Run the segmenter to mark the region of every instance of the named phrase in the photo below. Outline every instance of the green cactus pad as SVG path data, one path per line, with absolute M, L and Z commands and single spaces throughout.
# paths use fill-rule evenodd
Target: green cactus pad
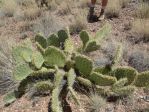
M 79 83 L 89 88 L 93 87 L 92 86 L 92 85 L 91 81 L 82 77 L 78 77 L 76 78 Z
M 114 69 L 114 70 L 110 73 L 118 79 L 118 80 L 122 78 L 127 78 L 128 80 L 128 84 L 131 84 L 134 80 L 137 74 L 137 72 L 134 68 L 126 66 L 122 67 L 118 67 Z
M 68 69 L 73 68 L 74 68 L 74 64 L 76 63 L 72 60 L 67 60 L 66 63 L 66 69 L 70 70 Z
M 64 43 L 67 38 L 68 40 L 69 36 L 68 31 L 64 30 L 62 30 L 58 31 L 58 33 L 59 41 Z
M 124 87 L 125 84 L 129 82 L 128 81 L 127 78 L 123 78 L 119 80 L 112 86 L 112 89 L 118 89 Z
M 14 70 L 13 73 L 15 80 L 20 81 L 21 81 L 30 75 L 33 71 L 29 66 L 28 64 L 19 64 L 21 65 L 17 65 Z
M 31 63 L 32 58 L 32 54 L 33 52 L 30 48 L 24 47 L 22 50 L 21 54 L 24 60 L 29 63 L 30 61 Z
M 115 77 L 103 75 L 95 72 L 93 72 L 90 76 L 90 80 L 96 84 L 100 86 L 109 86 L 115 83 L 116 82 L 116 78 Z
M 106 67 L 98 67 L 94 69 L 94 72 L 100 73 L 104 75 L 108 75 L 111 70 L 110 68 Z
M 55 47 L 51 46 L 49 46 L 45 51 L 44 57 L 45 61 L 45 64 L 48 66 L 53 66 L 57 65 L 59 67 L 64 67 L 66 60 L 65 54 L 59 49 Z
M 42 77 L 40 76 L 45 77 L 49 77 L 47 76 L 52 75 L 50 73 L 54 74 L 56 70 L 54 69 L 49 69 L 42 67 L 41 70 L 35 71 L 30 74 L 31 77 Z
M 53 89 L 53 85 L 49 79 L 48 81 L 44 81 L 38 82 L 33 86 L 35 87 L 37 91 L 42 92 L 49 91 Z
M 12 53 L 14 59 L 16 63 L 16 64 L 23 63 L 24 63 L 24 60 L 22 56 L 22 52 L 24 49 L 24 47 L 20 46 L 16 46 L 18 47 L 13 48 Z
M 32 62 L 34 66 L 38 69 L 40 69 L 42 66 L 44 62 L 44 59 L 41 53 L 37 51 L 33 53 Z
M 135 91 L 135 86 L 125 86 L 125 87 L 117 89 L 114 89 L 113 92 L 118 95 L 121 96 L 127 96 L 131 94 Z
M 90 37 L 87 31 L 81 31 L 80 35 L 80 39 L 81 39 L 83 43 L 83 47 L 85 47 L 87 42 L 89 41 Z
M 8 105 L 12 103 L 16 100 L 16 96 L 14 91 L 8 93 L 4 96 L 3 100 L 5 105 Z
M 103 95 L 110 96 L 111 94 L 110 86 L 101 86 L 97 85 L 95 86 L 96 88 L 96 92 L 101 95 Z
M 28 39 L 23 40 L 23 42 L 19 44 L 22 45 L 25 47 L 29 47 L 27 48 L 33 49 L 33 44 L 31 40 L 31 38 L 26 38 Z
M 72 87 L 68 87 L 68 89 L 70 92 L 72 96 L 72 97 L 76 103 L 80 106 L 81 104 L 78 99 L 76 94 L 73 88 Z
M 100 47 L 100 45 L 97 45 L 96 41 L 92 40 L 90 41 L 86 44 L 86 45 L 84 49 L 84 52 L 90 52 L 98 50 Z
M 145 87 L 149 86 L 149 71 L 144 71 L 146 72 L 139 73 L 136 78 L 135 81 L 135 85 L 138 87 Z
M 68 86 L 72 87 L 75 81 L 76 75 L 74 69 L 70 69 L 68 73 L 67 74 Z
M 83 76 L 88 77 L 91 73 L 93 68 L 93 64 L 92 60 L 87 57 L 83 55 L 78 55 L 77 57 L 76 55 L 75 62 L 75 68 L 79 70 L 79 71 Z
M 107 37 L 108 33 L 109 34 L 111 30 L 111 25 L 109 24 L 105 24 L 96 34 L 94 39 L 95 39 L 98 44 L 101 43 L 102 40 Z
M 123 51 L 121 43 L 120 45 L 118 45 L 114 58 L 112 63 L 115 68 L 116 65 L 117 67 L 122 57 L 123 52 L 122 54 Z
M 62 80 L 63 80 L 64 75 L 63 75 L 62 71 L 58 70 L 57 71 L 55 75 L 55 77 L 54 86 L 60 88 Z
M 35 37 L 35 41 L 39 43 L 42 47 L 42 48 L 46 48 L 47 46 L 47 42 L 46 38 L 43 38 L 45 37 L 40 34 L 37 34 Z
M 60 45 L 59 39 L 57 35 L 55 34 L 50 35 L 47 39 L 47 44 L 48 46 L 52 46 L 59 47 Z
M 70 38 L 66 39 L 66 40 L 64 44 L 64 50 L 69 53 L 72 54 L 74 51 L 74 44 L 72 39 Z
M 52 96 L 51 105 L 52 112 L 63 112 L 62 109 L 61 102 L 59 100 L 60 89 L 59 88 L 55 88 L 52 92 Z
M 41 53 L 43 56 L 45 52 L 45 50 L 37 41 L 36 43 L 37 48 Z

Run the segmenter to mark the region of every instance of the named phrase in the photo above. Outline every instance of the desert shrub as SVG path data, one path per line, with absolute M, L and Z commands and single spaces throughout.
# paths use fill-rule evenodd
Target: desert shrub
M 2 2 L 2 6 L 0 10 L 1 10 L 1 14 L 2 12 L 4 16 L 12 17 L 16 11 L 18 7 L 18 5 L 15 0 L 9 0 L 9 3 L 7 0 L 3 0 Z
M 59 8 L 58 13 L 60 15 L 66 15 L 71 14 L 72 8 L 72 6 L 74 2 L 72 1 L 67 0 L 66 2 L 62 2 L 60 6 L 60 10 Z
M 25 20 L 25 21 L 20 22 L 19 28 L 20 32 L 32 31 L 33 29 L 34 22 L 32 21 Z
M 131 0 L 120 0 L 120 3 L 122 8 L 126 7 Z
M 149 18 L 149 3 L 141 2 L 138 7 L 135 13 L 135 16 L 138 18 L 143 18 L 141 19 L 145 18 Z
M 29 7 L 27 8 L 23 11 L 24 15 L 23 14 L 25 21 L 26 19 L 29 20 L 33 20 L 38 18 L 41 14 L 41 10 L 35 5 L 33 7 Z
M 130 54 L 129 56 L 128 54 L 128 61 L 129 65 L 133 67 L 139 71 L 142 71 L 140 72 L 145 71 L 149 69 L 149 54 L 145 51 L 140 50 L 136 50 L 131 53 Z
M 45 35 L 46 36 L 47 36 L 52 33 L 54 33 L 61 29 L 65 26 L 65 22 L 64 25 L 62 22 L 61 25 L 59 19 L 55 19 L 55 17 L 54 17 L 49 13 L 44 13 L 46 14 L 42 14 L 40 18 L 39 17 L 36 23 L 33 27 L 33 29 L 35 33 L 39 33 L 39 32 Z
M 17 4 L 18 4 L 23 7 L 32 7 L 30 6 L 35 5 L 35 0 L 16 0 Z
M 142 35 L 144 37 L 139 39 L 141 40 L 139 41 L 143 40 L 141 41 L 148 42 L 149 40 L 149 19 L 138 19 L 134 21 L 133 25 L 132 30 L 137 33 Z
M 114 1 L 109 1 L 108 5 L 106 9 L 106 12 L 105 13 L 107 17 L 118 17 L 120 12 L 121 6 L 121 4 L 119 0 L 112 0 Z
M 70 27 L 70 32 L 73 33 L 77 33 L 81 31 L 81 30 L 85 30 L 87 27 L 86 15 L 85 11 L 84 13 L 82 12 L 75 14 L 72 19 L 72 22 L 69 27 Z M 80 15 L 80 13 L 81 13 L 81 14 Z

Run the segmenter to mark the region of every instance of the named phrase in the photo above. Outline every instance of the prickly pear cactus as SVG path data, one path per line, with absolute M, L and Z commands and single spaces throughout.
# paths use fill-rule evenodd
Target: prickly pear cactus
M 32 52 L 33 51 L 29 48 L 22 46 L 18 46 L 16 47 L 12 50 L 12 54 L 14 59 L 16 63 L 16 64 L 23 63 L 25 62 L 23 61 L 30 62 L 31 62 Z
M 29 65 L 25 63 L 26 64 L 18 64 L 15 68 L 13 72 L 13 73 L 15 80 L 20 81 L 21 81 L 30 75 L 33 71 L 29 66 Z
M 45 51 L 44 57 L 45 61 L 45 64 L 48 66 L 53 66 L 57 65 L 59 67 L 64 67 L 66 60 L 65 54 L 59 49 L 55 47 L 51 46 L 49 46 Z
M 43 81 L 37 82 L 34 86 L 37 92 L 42 92 L 49 91 L 53 89 L 53 85 L 51 81 L 49 80 L 47 81 Z
M 111 74 L 117 78 L 118 80 L 122 78 L 127 78 L 128 80 L 128 84 L 131 84 L 134 80 L 137 74 L 137 72 L 134 68 L 126 66 L 122 67 L 118 67 L 113 70 Z
M 78 55 L 77 57 L 76 55 L 75 62 L 75 68 L 79 70 L 79 71 L 83 76 L 87 77 L 91 74 L 93 67 L 93 62 L 91 61 L 92 60 L 87 57 L 83 55 Z
M 101 73 L 99 74 L 107 75 L 111 72 L 111 68 L 109 67 L 98 67 L 94 69 L 94 72 Z
M 65 40 L 64 46 L 64 50 L 69 53 L 72 54 L 74 51 L 75 50 L 73 40 L 70 38 L 69 38 Z
M 76 75 L 74 69 L 70 69 L 68 73 L 67 72 L 68 85 L 68 86 L 73 87 L 73 85 L 75 81 Z
M 90 52 L 98 50 L 100 47 L 100 45 L 97 45 L 97 42 L 93 40 L 92 40 L 88 42 L 87 43 L 84 49 L 84 52 Z
M 62 75 L 60 71 L 57 71 L 55 78 L 54 87 L 53 91 L 52 92 L 52 100 L 51 101 L 52 105 L 51 103 L 52 112 L 64 112 L 62 110 L 62 106 L 60 101 L 59 98 L 60 93 L 61 89 L 61 86 L 63 78 L 63 73 Z
M 64 43 L 66 39 L 70 38 L 69 37 L 69 33 L 68 35 L 69 31 L 67 30 L 62 30 L 58 31 L 58 37 L 60 42 Z
M 3 102 L 4 100 L 5 105 L 9 105 L 10 104 L 16 100 L 16 95 L 14 91 L 12 91 L 8 93 L 4 96 Z
M 37 51 L 33 53 L 32 62 L 34 66 L 38 69 L 40 69 L 42 66 L 44 62 L 44 59 L 41 53 Z
M 134 86 L 128 85 L 130 86 L 125 86 L 121 88 L 115 89 L 112 91 L 119 96 L 127 96 L 131 94 L 135 91 L 135 86 Z
M 47 39 L 47 46 L 51 46 L 60 47 L 60 44 L 58 36 L 55 34 L 50 35 Z
M 139 73 L 136 78 L 135 81 L 135 85 L 138 87 L 145 87 L 149 86 L 149 71 L 147 71 L 145 72 Z
M 95 72 L 93 72 L 90 76 L 90 78 L 89 79 L 96 84 L 100 86 L 109 86 L 113 84 L 117 81 L 115 77 L 103 75 Z
M 111 30 L 111 25 L 107 23 L 108 24 L 106 24 L 98 31 L 97 32 L 94 39 L 95 39 L 98 44 L 101 43 L 102 40 L 107 37 L 108 33 L 109 34 Z
M 83 45 L 83 49 L 86 45 L 86 44 L 90 39 L 90 37 L 87 31 L 81 31 L 80 34 L 80 40 L 81 38 Z
M 79 83 L 89 88 L 91 88 L 93 86 L 91 81 L 87 79 L 80 77 L 78 77 L 76 78 Z
M 30 63 L 32 59 L 32 55 L 33 51 L 29 48 L 24 47 L 24 51 L 22 48 L 23 51 L 21 53 L 22 56 L 25 61 L 29 63 L 29 61 Z
M 128 82 L 127 78 L 123 78 L 119 80 L 114 84 L 112 86 L 112 90 L 121 88 L 125 86 L 125 84 L 129 83 Z
M 123 53 L 122 45 L 120 44 L 119 44 L 116 51 L 112 64 L 113 68 L 116 66 L 118 66 L 118 64 L 119 64 L 122 57 Z
M 40 34 L 37 34 L 35 37 L 35 41 L 39 43 L 42 47 L 42 48 L 46 48 L 47 46 L 47 41 L 45 37 Z

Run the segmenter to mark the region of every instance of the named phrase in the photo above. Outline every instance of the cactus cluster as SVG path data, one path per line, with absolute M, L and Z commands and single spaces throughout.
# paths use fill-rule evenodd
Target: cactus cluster
M 42 92 L 47 91 L 52 92 L 51 101 L 51 110 L 54 112 L 63 112 L 61 101 L 61 92 L 65 89 L 69 92 L 78 105 L 81 105 L 79 101 L 75 91 L 73 87 L 76 81 L 82 85 L 88 88 L 95 87 L 99 91 L 107 95 L 116 95 L 121 96 L 131 94 L 135 90 L 135 86 L 142 87 L 147 86 L 149 81 L 149 72 L 139 73 L 134 68 L 128 67 L 122 67 L 118 66 L 119 61 L 121 57 L 121 46 L 119 46 L 112 64 L 101 68 L 97 67 L 96 69 L 93 65 L 93 61 L 88 57 L 79 52 L 74 46 L 73 42 L 71 38 L 68 30 L 60 30 L 57 34 L 53 34 L 46 38 L 40 34 L 36 35 L 35 39 L 36 45 L 34 49 L 26 45 L 18 45 L 12 52 L 13 56 L 16 61 L 16 66 L 13 73 L 15 80 L 19 82 L 19 87 L 7 94 L 4 98 L 5 103 L 8 104 L 14 102 L 17 98 L 22 96 L 25 92 L 26 86 L 31 83 L 33 83 L 35 90 Z M 100 45 L 101 41 L 109 33 L 110 29 L 110 25 L 106 25 L 98 32 L 97 32 L 96 36 L 92 38 L 89 35 L 85 30 L 80 33 L 80 39 L 82 40 L 83 46 L 81 46 L 81 51 L 86 52 L 90 52 L 98 49 Z M 106 86 L 109 89 L 105 89 Z M 31 81 L 34 80 L 39 80 L 37 81 Z

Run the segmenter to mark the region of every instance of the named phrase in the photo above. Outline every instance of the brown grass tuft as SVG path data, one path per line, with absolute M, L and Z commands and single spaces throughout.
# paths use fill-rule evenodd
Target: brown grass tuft
M 10 1 L 6 0 L 3 0 L 2 2 L 1 13 L 4 13 L 2 15 L 10 17 L 12 17 L 16 11 L 18 7 L 18 5 L 15 0 L 8 0 Z
M 143 35 L 143 41 L 148 42 L 149 40 L 149 19 L 138 19 L 134 21 L 133 26 L 133 31 L 135 32 Z
M 120 0 L 109 0 L 108 7 L 107 5 L 106 12 L 105 13 L 107 17 L 118 17 L 120 12 L 121 6 Z
M 135 13 L 135 16 L 138 18 L 143 18 L 141 19 L 145 18 L 149 18 L 149 3 L 143 2 L 141 2 L 138 7 L 138 8 Z

